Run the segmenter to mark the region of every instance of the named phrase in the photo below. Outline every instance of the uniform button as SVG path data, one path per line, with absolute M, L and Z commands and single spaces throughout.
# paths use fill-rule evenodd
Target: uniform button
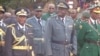
M 89 48 L 87 45 L 86 48 Z

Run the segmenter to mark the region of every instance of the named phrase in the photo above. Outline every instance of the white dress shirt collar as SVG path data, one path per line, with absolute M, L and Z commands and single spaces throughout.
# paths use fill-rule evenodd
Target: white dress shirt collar
M 37 20 L 40 20 L 41 22 L 41 17 L 40 19 L 36 18 L 38 17 L 34 16 L 37 22 L 39 21 Z
M 94 19 L 90 17 L 91 22 L 94 24 L 95 24 L 95 21 L 96 21 L 96 25 L 97 23 L 97 21 L 98 20 L 94 20 Z
M 18 23 L 18 26 L 25 31 L 25 23 L 22 27 L 22 25 Z
M 65 15 L 65 17 L 62 18 L 61 16 L 60 18 L 65 24 L 66 17 Z

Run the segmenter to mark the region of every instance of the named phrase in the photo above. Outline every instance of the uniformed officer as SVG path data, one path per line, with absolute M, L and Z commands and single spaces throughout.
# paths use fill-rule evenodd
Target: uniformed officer
M 6 28 L 7 28 L 5 23 L 4 22 L 4 14 L 6 10 L 5 7 L 0 5 L 0 56 L 4 56 L 4 47 L 5 43 L 4 38 L 6 33 L 4 32 L 6 32 Z
M 83 12 L 82 13 L 82 17 L 75 22 L 76 25 L 75 26 L 77 34 L 77 36 L 78 36 L 82 27 L 82 23 L 84 22 L 88 22 L 88 21 L 90 17 L 90 13 L 86 11 L 85 11 Z M 78 46 L 78 50 L 77 54 L 79 54 L 80 50 L 79 52 L 80 48 L 78 44 L 77 48 Z M 81 40 L 77 40 L 79 41 Z M 80 42 L 76 42 L 78 43 Z
M 79 52 L 79 56 L 100 56 L 100 25 L 99 25 L 97 20 L 98 16 L 100 13 L 99 14 L 100 10 L 100 7 L 98 6 L 96 6 L 90 9 L 90 16 L 91 16 L 88 21 L 89 22 L 83 22 L 81 25 L 80 30 L 78 36 L 78 42 Z
M 75 31 L 73 28 L 74 21 L 73 20 L 70 16 L 66 15 L 66 13 L 67 13 L 69 8 L 67 4 L 63 2 L 60 2 L 57 6 L 58 10 L 57 11 L 57 15 L 50 17 L 48 21 L 47 22 L 45 30 L 45 42 L 46 50 L 45 48 L 46 52 L 46 55 L 49 56 L 70 56 L 70 52 L 72 52 L 75 56 L 77 52 L 77 41 Z
M 76 9 L 72 8 L 73 9 L 69 9 L 69 13 L 73 20 L 76 21 L 77 19 L 77 15 L 78 13 Z
M 82 14 L 81 18 L 80 18 L 76 20 L 75 21 L 75 27 L 77 30 L 78 33 L 80 26 L 81 28 L 81 23 L 84 22 L 88 21 L 88 20 L 90 17 L 90 13 L 88 11 L 84 11 L 80 14 Z
M 28 19 L 27 18 L 27 23 L 28 23 L 34 27 L 32 29 L 34 30 L 32 31 L 34 34 L 34 39 L 33 37 L 34 42 L 34 46 L 35 44 L 34 48 L 36 55 L 37 56 L 44 56 L 44 39 L 43 34 L 44 36 L 44 30 L 45 24 L 46 22 L 41 18 L 42 16 L 42 9 L 43 9 L 41 5 L 36 5 L 34 8 L 34 16 L 33 16 Z
M 48 5 L 47 11 L 48 10 L 47 12 L 43 14 L 42 19 L 45 19 L 43 20 L 47 21 L 49 17 L 56 15 L 55 11 L 56 9 L 55 4 L 51 3 L 49 4 Z
M 89 17 L 90 19 L 90 14 L 87 10 L 85 13 L 85 10 L 82 14 L 82 20 L 84 21 L 88 21 Z
M 32 31 L 31 28 L 32 26 L 28 24 L 24 23 L 26 22 L 26 19 L 28 15 L 27 9 L 23 8 L 20 8 L 15 11 L 17 22 L 16 24 L 12 24 L 8 26 L 5 38 L 6 43 L 5 44 L 5 50 L 6 48 L 5 53 L 6 55 L 4 56 L 32 56 L 33 55 L 34 56 L 33 46 L 33 42 L 32 37 L 33 39 L 33 33 L 30 31 Z

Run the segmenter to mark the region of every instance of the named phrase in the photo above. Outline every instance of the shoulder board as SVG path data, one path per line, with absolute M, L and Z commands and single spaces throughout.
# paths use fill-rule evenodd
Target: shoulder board
M 11 24 L 6 27 L 12 27 L 16 24 Z
M 28 24 L 26 24 L 27 26 L 32 27 L 32 25 Z

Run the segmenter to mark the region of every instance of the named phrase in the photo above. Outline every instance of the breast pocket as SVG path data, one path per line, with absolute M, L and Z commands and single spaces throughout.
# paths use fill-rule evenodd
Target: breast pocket
M 88 32 L 88 33 L 93 31 L 91 29 L 86 31 Z
M 26 33 L 27 37 L 29 37 L 33 38 L 33 34 L 34 35 L 32 31 L 33 30 L 28 30 Z
M 60 27 L 56 27 L 55 30 L 61 30 L 61 28 Z
M 73 25 L 66 25 L 65 28 L 67 30 L 72 31 L 73 27 Z
M 64 29 L 63 28 L 64 26 L 60 24 L 54 24 L 53 27 L 53 29 L 58 30 Z
M 33 30 L 36 34 L 37 33 L 43 29 L 36 27 L 38 28 L 34 28 Z
M 28 35 L 31 36 L 34 34 L 31 32 L 29 32 Z

